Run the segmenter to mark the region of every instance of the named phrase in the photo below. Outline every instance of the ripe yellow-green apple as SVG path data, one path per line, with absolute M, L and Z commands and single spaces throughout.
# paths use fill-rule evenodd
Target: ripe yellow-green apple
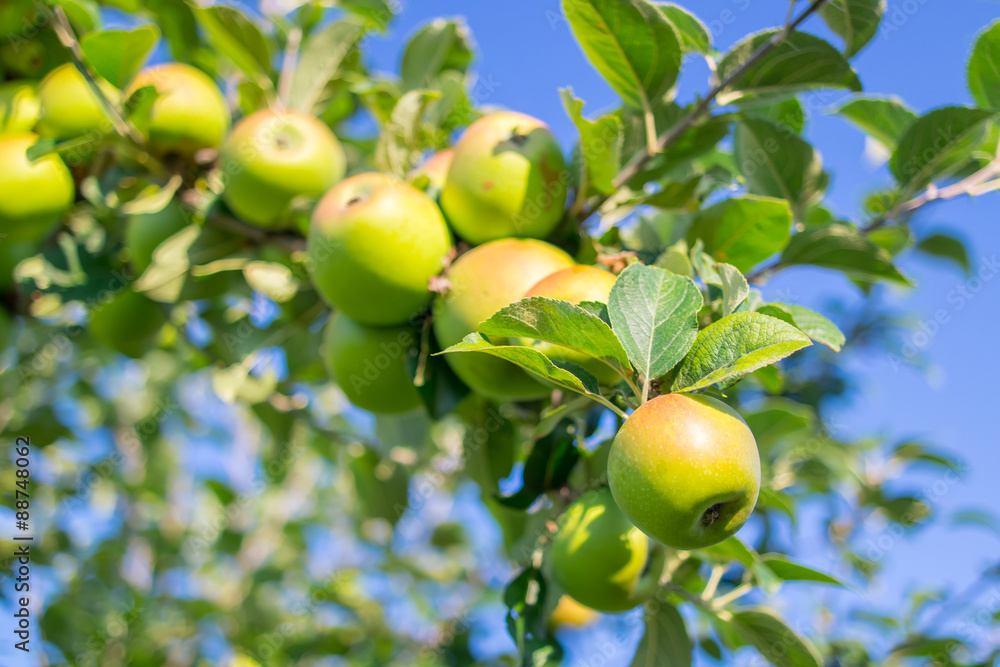
M 444 149 L 432 155 L 411 170 L 407 177 L 407 181 L 425 190 L 428 196 L 434 199 L 438 198 L 444 186 L 454 153 L 453 149 Z
M 159 211 L 129 216 L 126 225 L 125 244 L 129 251 L 131 264 L 137 274 L 141 274 L 150 266 L 155 249 L 167 239 L 191 224 L 191 215 L 176 202 L 172 201 Z
M 483 117 L 468 127 L 454 148 L 454 155 L 441 196 L 441 204 L 447 219 L 456 233 L 471 243 L 478 244 L 505 237 L 545 238 L 555 229 L 562 216 L 567 194 L 565 160 L 560 146 L 546 125 L 539 120 L 517 112 L 498 112 Z
M 598 613 L 591 608 L 581 604 L 570 596 L 565 594 L 560 596 L 548 619 L 548 625 L 551 630 L 563 628 L 581 628 L 590 624 L 598 617 Z
M 301 112 L 260 110 L 237 123 L 221 148 L 221 163 L 226 183 L 223 198 L 231 210 L 244 221 L 266 227 L 275 227 L 286 221 L 289 206 L 296 197 L 316 199 L 344 177 L 346 160 L 343 149 L 331 130 L 316 117 Z
M 341 313 L 335 313 L 326 327 L 321 355 L 330 373 L 353 405 L 375 413 L 400 413 L 419 407 L 421 400 L 407 370 L 407 358 L 418 353 L 418 332 L 411 326 L 387 327 L 368 327 L 358 323 Z
M 371 172 L 353 176 L 340 182 L 325 194 L 313 212 L 308 238 L 309 266 L 314 285 L 329 304 L 361 323 L 371 326 L 392 326 L 406 323 L 418 315 L 432 300 L 428 281 L 443 270 L 445 258 L 451 247 L 450 233 L 437 206 L 421 192 L 394 176 Z
M 578 602 L 598 611 L 614 613 L 631 609 L 644 601 L 655 590 L 656 578 L 643 577 L 649 556 L 649 540 L 641 531 L 631 524 L 615 503 L 610 492 L 605 488 L 590 492 L 575 502 L 566 510 L 552 543 L 551 552 L 553 574 L 560 586 Z
M 40 113 L 40 104 L 37 85 L 33 82 L 20 80 L 0 83 L 0 133 L 26 132 L 32 130 L 39 119 Z
M 175 154 L 184 157 L 192 157 L 198 150 L 220 146 L 230 127 L 230 112 L 221 91 L 212 79 L 199 69 L 183 63 L 166 63 L 146 68 L 137 75 L 127 88 L 126 99 L 142 87 L 153 86 L 158 95 L 153 101 L 146 118 L 137 119 L 137 123 L 146 135 L 149 150 L 161 155 Z
M 434 301 L 433 325 L 437 340 L 442 349 L 458 343 L 498 310 L 521 299 L 527 289 L 549 274 L 573 265 L 573 259 L 560 249 L 544 242 L 530 239 L 500 239 L 479 246 L 460 256 L 452 266 L 448 274 L 450 289 Z M 484 353 L 451 353 L 444 356 L 453 370 L 464 383 L 480 394 L 498 400 L 525 400 L 543 397 L 551 391 L 551 386 L 511 363 Z M 493 340 L 497 345 L 504 341 Z
M 89 329 L 94 339 L 112 349 L 134 358 L 138 358 L 147 351 L 165 320 L 161 306 L 144 296 L 126 287 L 106 301 L 95 305 L 89 315 Z
M 70 207 L 74 200 L 74 183 L 69 170 L 58 155 L 48 154 L 34 161 L 28 159 L 27 150 L 38 141 L 39 137 L 31 132 L 0 134 L 0 232 L 7 234 L 4 243 L 39 240 L 51 229 L 53 225 Z
M 616 281 L 616 276 L 607 271 L 589 265 L 578 265 L 557 272 L 544 278 L 532 287 L 524 296 L 528 297 L 537 296 L 566 301 L 576 304 L 586 301 L 598 302 L 606 304 L 611 290 Z M 613 385 L 622 380 L 621 376 L 606 364 L 585 354 L 569 348 L 545 342 L 537 341 L 532 345 L 554 361 L 567 362 L 580 366 L 596 377 L 602 385 Z
M 738 531 L 752 514 L 760 487 L 760 463 L 758 450 L 751 430 L 736 411 L 716 399 L 700 395 L 669 394 L 656 397 L 639 407 L 627 420 L 614 439 L 608 461 L 608 477 L 611 490 L 618 505 L 629 519 L 649 536 L 675 549 L 703 548 L 724 540 Z
M 92 134 L 99 136 L 114 131 L 103 105 L 90 85 L 74 64 L 66 63 L 55 68 L 44 77 L 39 86 L 39 97 L 41 105 L 41 115 L 37 128 L 38 133 L 42 136 L 60 141 Z M 101 90 L 112 104 L 119 104 L 120 92 L 103 78 L 96 80 Z

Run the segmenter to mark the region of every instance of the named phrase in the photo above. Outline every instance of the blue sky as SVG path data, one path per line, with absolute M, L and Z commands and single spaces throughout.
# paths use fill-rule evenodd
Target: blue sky
M 901 439 L 915 437 L 948 449 L 965 463 L 966 477 L 956 483 L 926 474 L 905 485 L 926 500 L 941 517 L 973 505 L 998 508 L 995 477 L 1000 466 L 997 427 L 998 394 L 992 380 L 1000 374 L 1000 352 L 996 332 L 1000 322 L 1000 276 L 984 281 L 971 299 L 956 299 L 953 291 L 969 279 L 953 268 L 912 254 L 900 260 L 905 271 L 919 284 L 917 290 L 887 290 L 884 301 L 915 316 L 913 333 L 893 342 L 898 353 L 907 342 L 923 343 L 917 327 L 943 309 L 948 317 L 922 348 L 930 367 L 894 364 L 888 354 L 843 354 L 842 361 L 856 376 L 860 391 L 833 412 L 833 420 L 845 433 Z M 544 119 L 568 148 L 576 134 L 561 105 L 557 90 L 568 85 L 586 102 L 585 113 L 594 114 L 618 105 L 615 94 L 586 61 L 561 14 L 558 0 L 511 0 L 502 4 L 453 0 L 407 2 L 388 37 L 370 41 L 370 55 L 377 70 L 394 71 L 406 37 L 432 16 L 464 16 L 477 42 L 480 103 L 515 109 Z M 1000 4 L 984 0 L 890 0 L 880 35 L 853 61 L 867 92 L 898 96 L 919 113 L 947 104 L 972 104 L 965 81 L 966 61 L 976 34 L 1000 15 Z M 908 591 L 946 586 L 960 589 L 972 583 L 999 552 L 997 538 L 982 530 L 951 526 L 940 520 L 931 527 L 894 541 L 884 554 L 882 583 L 864 595 L 872 606 L 891 610 Z M 802 100 L 809 109 L 807 134 L 834 175 L 827 204 L 848 218 L 866 194 L 892 182 L 886 169 L 866 157 L 864 135 L 830 111 L 844 95 L 836 92 L 808 94 Z M 971 202 L 966 200 L 934 204 L 918 214 L 913 228 L 918 239 L 937 231 L 949 231 L 967 241 L 974 270 L 988 265 L 1000 256 L 1000 225 L 996 195 Z M 723 51 L 749 33 L 781 23 L 788 4 L 747 0 L 686 1 L 680 3 L 699 15 L 712 31 L 716 47 Z M 832 295 L 856 298 L 857 291 L 845 280 L 817 270 L 795 269 L 780 275 L 765 288 L 765 297 L 790 299 L 821 310 Z M 691 58 L 681 78 L 679 102 L 708 89 L 706 65 Z M 802 28 L 837 41 L 815 17 Z M 800 539 L 811 562 L 824 565 L 824 553 L 809 553 L 809 533 Z M 818 538 L 826 528 L 814 525 Z

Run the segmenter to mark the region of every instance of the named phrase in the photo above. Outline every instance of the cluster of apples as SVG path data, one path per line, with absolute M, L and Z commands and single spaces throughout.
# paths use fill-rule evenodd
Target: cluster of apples
M 441 349 L 459 342 L 498 310 L 531 295 L 572 302 L 606 302 L 617 277 L 601 268 L 576 264 L 564 250 L 545 242 L 563 219 L 569 178 L 561 147 L 543 122 L 521 113 L 497 111 L 472 123 L 453 147 L 435 154 L 405 179 L 373 171 L 347 177 L 345 152 L 330 127 L 309 114 L 288 110 L 252 112 L 232 127 L 226 100 L 212 79 L 189 65 L 170 63 L 146 68 L 123 93 L 104 81 L 98 82 L 107 99 L 117 104 L 145 85 L 157 89 L 143 126 L 145 148 L 153 155 L 192 158 L 205 149 L 217 150 L 225 187 L 222 199 L 237 218 L 269 230 L 289 226 L 288 208 L 298 199 L 319 199 L 306 230 L 309 271 L 316 290 L 335 312 L 325 331 L 322 356 L 350 402 L 372 412 L 397 413 L 417 408 L 421 401 L 408 366 L 421 345 L 421 327 L 429 308 L 433 332 Z M 636 606 L 655 590 L 662 549 L 651 549 L 647 535 L 674 549 L 704 548 L 737 532 L 753 510 L 760 484 L 760 464 L 754 437 L 739 415 L 725 404 L 704 396 L 664 395 L 646 402 L 628 418 L 613 442 L 608 461 L 609 488 L 589 493 L 569 507 L 552 546 L 555 577 L 570 596 L 590 608 L 613 613 Z M 0 88 L 0 168 L 0 229 L 11 236 L 1 247 L 15 260 L 22 243 L 38 242 L 72 205 L 75 197 L 74 178 L 58 153 L 31 162 L 26 152 L 41 136 L 61 140 L 111 131 L 103 104 L 73 64 L 55 67 L 38 85 L 17 81 Z M 453 372 L 475 392 L 498 401 L 529 401 L 547 396 L 554 387 L 514 365 L 486 354 L 446 355 Z M 140 342 L 155 332 L 161 309 L 141 295 L 128 291 L 91 315 L 92 334 L 126 353 L 141 353 Z M 177 203 L 161 212 L 131 218 L 125 240 L 137 272 L 147 268 L 157 245 L 187 224 Z M 551 359 L 583 366 L 605 385 L 617 380 L 601 362 L 566 348 L 530 340 Z M 472 247 L 454 259 L 456 237 Z

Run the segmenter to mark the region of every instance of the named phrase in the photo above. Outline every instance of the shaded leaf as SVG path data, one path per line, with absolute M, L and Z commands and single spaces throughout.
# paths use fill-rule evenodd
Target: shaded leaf
M 723 315 L 726 316 L 732 313 L 749 295 L 749 286 L 743 273 L 730 264 L 721 263 L 716 264 L 715 268 L 720 278 L 723 295 Z
M 756 608 L 733 613 L 732 623 L 739 633 L 757 649 L 763 657 L 778 667 L 821 667 L 824 661 L 812 643 L 795 632 L 773 611 L 764 608 Z
M 955 237 L 944 234 L 932 234 L 919 242 L 916 246 L 917 250 L 931 256 L 946 259 L 952 261 L 965 271 L 969 272 L 971 268 L 967 250 L 964 243 Z
M 693 646 L 688 634 L 683 617 L 674 606 L 668 603 L 657 601 L 655 605 L 655 613 L 646 613 L 644 621 L 644 632 L 630 667 L 691 667 Z
M 919 117 L 897 98 L 855 97 L 837 109 L 837 113 L 861 129 L 889 150 L 894 151 L 900 138 L 909 126 Z
M 996 21 L 978 36 L 969 59 L 967 71 L 969 89 L 977 105 L 982 108 L 995 110 L 1000 109 L 1000 21 Z
M 657 2 L 656 5 L 664 14 L 673 25 L 680 39 L 680 44 L 684 53 L 699 53 L 705 55 L 711 53 L 711 34 L 706 25 L 695 15 L 679 5 L 668 2 Z
M 574 97 L 571 89 L 565 88 L 560 91 L 564 106 L 580 135 L 580 150 L 587 179 L 586 183 L 602 194 L 612 194 L 615 189 L 613 181 L 619 169 L 621 144 L 621 129 L 619 119 L 613 115 L 605 115 L 595 121 L 588 120 L 582 116 L 583 101 Z
M 355 21 L 344 20 L 332 23 L 320 32 L 313 35 L 307 40 L 302 51 L 298 65 L 293 75 L 289 100 L 289 106 L 300 111 L 311 112 L 320 101 L 327 86 L 336 76 L 346 58 L 356 47 L 357 42 L 364 33 L 363 25 Z
M 408 41 L 403 53 L 400 69 L 403 90 L 407 91 L 419 88 L 433 87 L 439 74 L 446 70 L 454 70 L 465 73 L 473 57 L 471 36 L 467 25 L 459 20 L 448 20 L 440 18 L 433 20 L 423 27 Z
M 806 581 L 828 584 L 847 588 L 846 584 L 831 576 L 790 560 L 786 556 L 779 554 L 764 554 L 762 558 L 766 566 L 770 569 L 783 581 Z
M 857 54 L 876 34 L 883 15 L 886 9 L 886 0 L 829 0 L 819 11 L 820 15 L 834 33 L 844 40 L 844 53 L 849 58 Z
M 755 118 L 746 118 L 737 124 L 734 142 L 735 157 L 746 180 L 749 193 L 788 200 L 796 210 L 804 208 L 821 196 L 828 180 L 824 172 L 820 156 L 810 144 L 789 129 L 765 119 Z
M 908 279 L 899 272 L 887 251 L 873 243 L 852 226 L 839 223 L 829 225 L 811 227 L 793 237 L 781 257 L 779 264 L 783 266 L 808 264 L 842 271 L 850 277 L 866 280 L 884 279 L 904 284 L 910 284 Z
M 699 212 L 689 231 L 688 240 L 693 248 L 698 238 L 704 242 L 704 249 L 717 260 L 731 264 L 741 271 L 748 271 L 764 260 L 782 250 L 788 242 L 792 218 L 791 211 L 787 201 L 754 196 L 747 196 L 723 201 Z

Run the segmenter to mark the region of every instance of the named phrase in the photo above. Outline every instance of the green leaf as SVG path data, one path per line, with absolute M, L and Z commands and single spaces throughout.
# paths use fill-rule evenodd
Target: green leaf
M 693 646 L 687 631 L 683 617 L 673 605 L 665 602 L 656 601 L 655 613 L 646 612 L 644 620 L 644 632 L 630 667 L 689 667 L 692 663 Z
M 773 571 L 775 575 L 783 581 L 807 581 L 828 584 L 847 588 L 846 584 L 829 575 L 789 560 L 786 556 L 779 554 L 764 554 L 762 558 L 766 566 Z
M 641 203 L 666 210 L 690 210 L 697 207 L 697 190 L 701 182 L 702 176 L 696 176 L 684 181 L 666 183 L 656 192 L 645 197 Z
M 657 2 L 656 5 L 673 25 L 680 39 L 680 44 L 684 53 L 697 53 L 708 55 L 711 51 L 711 33 L 705 24 L 695 15 L 679 5 L 668 2 Z
M 854 56 L 876 35 L 881 20 L 886 8 L 886 0 L 830 0 L 818 12 L 831 30 L 844 40 L 844 55 L 849 58 Z
M 645 110 L 652 110 L 673 86 L 679 76 L 682 52 L 678 35 L 664 14 L 646 0 L 563 0 L 562 6 L 567 19 L 589 60 L 627 104 Z
M 326 87 L 337 75 L 345 59 L 356 47 L 357 42 L 364 33 L 364 26 L 357 21 L 343 20 L 331 24 L 320 32 L 311 36 L 304 45 L 298 65 L 293 75 L 289 100 L 289 106 L 300 111 L 312 112 L 323 97 Z
M 719 263 L 714 266 L 720 278 L 723 295 L 723 317 L 733 313 L 736 309 L 749 295 L 749 286 L 745 277 L 737 268 L 729 264 Z
M 267 89 L 271 89 L 272 56 L 268 42 L 256 24 L 239 10 L 225 5 L 215 5 L 208 7 L 194 7 L 195 16 L 203 29 L 209 42 L 223 55 L 252 80 Z
M 779 266 L 802 265 L 813 265 L 840 271 L 853 278 L 870 281 L 882 279 L 909 285 L 909 281 L 895 266 L 889 253 L 869 240 L 855 228 L 847 224 L 835 223 L 830 225 L 810 227 L 794 236 L 783 253 L 779 262 Z
M 407 91 L 419 88 L 434 87 L 439 74 L 447 70 L 455 70 L 465 74 L 473 58 L 472 37 L 466 24 L 459 20 L 448 20 L 437 18 L 421 28 L 408 42 L 404 50 L 400 70 L 403 91 Z
M 978 106 L 985 109 L 1000 110 L 1000 21 L 997 21 L 981 33 L 976 40 L 967 68 L 968 86 L 973 98 Z
M 801 134 L 805 127 L 806 121 L 806 113 L 801 103 L 794 97 L 771 104 L 752 107 L 744 111 L 748 116 L 766 119 L 797 134 Z
M 253 289 L 265 295 L 277 303 L 283 303 L 292 299 L 298 291 L 299 282 L 288 267 L 280 263 L 261 261 L 251 261 L 244 266 L 243 273 L 247 284 Z
M 705 250 L 717 260 L 726 262 L 745 272 L 783 249 L 788 242 L 792 218 L 788 202 L 783 200 L 751 196 L 729 199 L 699 212 L 689 231 L 689 243 L 694 247 L 696 240 L 702 239 Z
M 900 138 L 906 130 L 919 117 L 898 98 L 855 97 L 841 106 L 835 112 L 854 124 L 890 151 L 894 151 Z
M 754 64 L 734 81 L 717 98 L 720 104 L 747 102 L 762 98 L 789 97 L 804 91 L 828 88 L 843 88 L 855 91 L 861 90 L 861 84 L 850 64 L 838 50 L 823 39 L 807 33 L 796 31 L 786 37 L 782 43 Z M 735 46 L 719 62 L 716 73 L 722 81 L 740 68 L 760 46 L 780 34 L 781 30 L 773 29 L 752 35 Z
M 681 360 L 690 348 L 697 334 L 697 315 L 703 304 L 702 294 L 692 280 L 659 268 L 633 263 L 621 273 L 610 294 L 608 306 L 613 329 L 636 369 L 647 381 L 662 376 Z
M 745 178 L 750 193 L 784 199 L 788 201 L 796 210 L 802 210 L 821 197 L 828 181 L 819 155 L 811 145 L 791 130 L 768 120 L 757 118 L 746 118 L 737 124 L 734 142 L 735 157 Z
M 392 173 L 402 178 L 420 161 L 427 143 L 424 128 L 424 117 L 431 105 L 442 97 L 440 92 L 428 89 L 418 89 L 407 92 L 397 101 L 391 113 L 389 122 L 383 127 L 375 151 L 375 162 L 381 171 Z
M 183 178 L 179 175 L 175 175 L 162 187 L 153 187 L 149 192 L 140 194 L 133 199 L 123 204 L 120 209 L 121 213 L 128 215 L 138 215 L 154 213 L 163 210 L 172 199 L 177 191 L 183 183 Z
M 721 542 L 704 549 L 704 553 L 713 561 L 724 563 L 736 561 L 753 574 L 757 584 L 769 595 L 774 594 L 780 588 L 781 582 L 777 577 L 764 563 L 759 554 L 736 537 L 732 536 Z
M 733 378 L 771 364 L 811 344 L 809 338 L 796 328 L 778 319 L 753 312 L 738 312 L 723 318 L 698 333 L 697 339 L 688 354 L 682 362 L 672 388 L 673 392 L 691 392 Z
M 558 489 L 564 486 L 570 473 L 580 457 L 580 451 L 576 446 L 571 420 L 562 419 L 554 430 L 535 441 L 524 464 L 521 489 L 509 496 L 497 496 L 497 501 L 507 507 L 519 510 L 527 510 L 539 496 L 549 490 Z
M 731 622 L 738 632 L 760 652 L 763 657 L 778 667 L 820 667 L 824 664 L 821 656 L 811 642 L 797 634 L 773 611 L 763 608 L 757 608 L 735 612 Z
M 90 32 L 101 26 L 101 16 L 99 4 L 93 0 L 56 0 L 52 3 L 62 7 L 68 18 L 78 32 Z M 13 43 L 16 35 L 5 36 Z
M 467 353 L 484 353 L 513 363 L 565 389 L 602 400 L 598 381 L 589 373 L 580 367 L 574 367 L 570 370 L 557 366 L 543 354 L 532 347 L 503 345 L 495 346 L 478 333 L 473 333 L 466 336 L 461 342 L 451 346 L 438 354 Z
M 632 369 L 626 352 L 610 327 L 597 316 L 574 304 L 544 297 L 530 297 L 505 307 L 478 326 L 480 332 L 491 337 L 527 337 L 567 347 L 600 360 L 626 378 L 632 377 Z
M 771 303 L 758 308 L 757 312 L 780 319 L 796 327 L 808 335 L 811 339 L 824 345 L 835 351 L 839 352 L 846 341 L 845 336 L 833 322 L 816 312 L 800 306 L 778 303 Z
M 614 179 L 618 171 L 621 159 L 621 127 L 619 119 L 613 115 L 604 115 L 596 121 L 588 120 L 582 116 L 583 101 L 575 98 L 570 88 L 565 88 L 560 91 L 564 106 L 580 135 L 580 147 L 587 183 L 601 194 L 609 195 L 615 191 Z
M 160 39 L 160 32 L 156 26 L 146 25 L 130 31 L 122 30 L 110 30 L 86 34 L 82 37 L 80 44 L 87 61 L 100 76 L 119 88 L 124 88 L 142 67 Z
M 932 234 L 919 242 L 916 246 L 917 250 L 931 256 L 950 260 L 967 272 L 971 271 L 971 266 L 965 244 L 957 238 L 944 234 Z
M 946 107 L 929 112 L 912 123 L 900 139 L 890 164 L 892 172 L 905 194 L 904 200 L 935 180 L 948 176 L 967 164 L 973 151 L 984 137 L 987 123 L 995 117 L 995 112 L 963 107 Z

